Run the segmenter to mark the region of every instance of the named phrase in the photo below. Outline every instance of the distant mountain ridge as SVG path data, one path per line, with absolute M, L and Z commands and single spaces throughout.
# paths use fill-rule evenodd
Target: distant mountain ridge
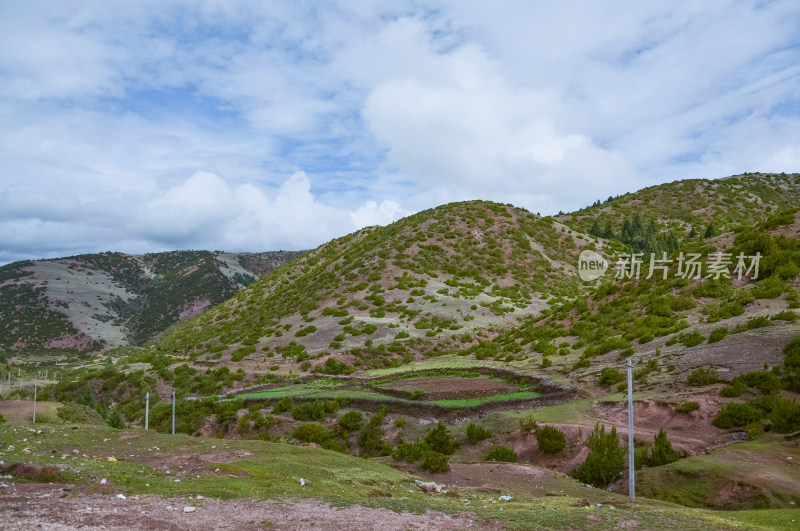
M 238 291 L 279 266 L 303 254 L 299 252 L 232 253 L 201 251 L 175 251 L 140 255 L 130 255 L 112 252 L 81 255 L 57 259 L 17 262 L 0 267 L 0 348 L 14 352 L 87 352 L 120 346 L 139 345 L 171 326 L 231 297 Z

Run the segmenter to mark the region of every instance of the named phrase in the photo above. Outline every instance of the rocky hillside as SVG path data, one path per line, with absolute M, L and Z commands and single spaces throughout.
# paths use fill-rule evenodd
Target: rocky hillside
M 264 274 L 302 254 L 298 252 L 230 253 L 199 251 L 178 251 L 157 254 L 129 255 L 118 253 L 90 254 L 52 260 L 17 262 L 0 267 L 0 348 L 13 352 L 41 353 L 88 352 L 111 347 L 141 344 L 171 326 L 229 298 Z

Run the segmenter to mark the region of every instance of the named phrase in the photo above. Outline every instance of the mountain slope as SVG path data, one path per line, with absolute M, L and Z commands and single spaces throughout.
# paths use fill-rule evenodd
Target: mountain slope
M 385 227 L 367 228 L 324 245 L 262 279 L 232 299 L 186 324 L 159 344 L 160 349 L 218 358 L 229 355 L 262 359 L 279 354 L 303 357 L 348 349 L 365 363 L 409 359 L 410 351 L 394 339 L 438 339 L 515 322 L 518 316 L 541 312 L 550 296 L 578 293 L 578 283 L 575 268 L 580 247 L 588 244 L 588 239 L 555 222 L 511 206 L 481 201 L 448 204 L 404 219 Z
M 61 259 L 19 262 L 0 267 L 0 347 L 15 352 L 87 352 L 109 347 L 141 344 L 178 321 L 195 315 L 204 309 L 229 298 L 258 277 L 301 254 L 296 252 L 250 253 L 241 254 L 200 251 L 177 251 L 136 256 L 119 253 L 88 254 Z
M 797 206 L 800 202 L 800 174 L 770 174 L 752 173 L 719 179 L 689 179 L 653 186 L 604 201 L 570 214 L 559 215 L 555 218 L 577 230 L 597 235 L 605 231 L 608 238 L 612 232 L 620 232 L 625 218 L 632 219 L 637 213 L 645 220 L 652 220 L 677 232 L 679 236 L 688 235 L 692 229 L 702 235 L 709 224 L 713 224 L 717 233 L 730 230 L 739 225 L 749 225 L 761 222 L 780 210 Z

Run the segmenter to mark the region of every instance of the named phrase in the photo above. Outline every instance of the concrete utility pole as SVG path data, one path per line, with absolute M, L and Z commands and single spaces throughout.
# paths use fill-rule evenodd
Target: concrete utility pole
M 172 397 L 172 433 L 174 436 L 175 432 L 175 393 L 173 390 Z
M 37 390 L 37 384 L 38 383 L 34 382 L 34 390 L 33 411 L 33 415 L 32 420 L 34 425 L 35 424 L 36 418 L 36 410 Z
M 629 476 L 629 496 L 631 500 L 635 500 L 635 475 L 634 452 L 634 438 L 633 415 L 632 380 L 632 363 L 630 357 L 627 361 L 627 379 L 628 401 L 628 454 Z
M 150 392 L 146 393 L 146 404 L 145 423 L 145 430 L 148 430 L 149 424 L 149 393 Z

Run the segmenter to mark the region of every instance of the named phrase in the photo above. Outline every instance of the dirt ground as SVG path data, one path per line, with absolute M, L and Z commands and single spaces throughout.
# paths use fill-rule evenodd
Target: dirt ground
M 396 513 L 389 510 L 353 506 L 341 509 L 332 507 L 321 501 L 312 499 L 271 500 L 258 502 L 243 500 L 223 501 L 212 499 L 176 498 L 169 499 L 156 496 L 133 496 L 125 500 L 118 499 L 115 495 L 85 494 L 81 488 L 58 485 L 9 483 L 7 487 L 0 486 L 0 520 L 5 529 L 36 528 L 56 530 L 71 529 L 125 529 L 154 530 L 171 529 L 214 530 L 224 528 L 241 530 L 254 529 L 302 530 L 311 529 L 360 529 L 383 530 L 410 529 L 422 530 L 433 529 L 502 529 L 496 521 L 486 525 L 474 521 L 470 513 L 463 512 L 455 516 L 429 511 L 423 514 Z M 184 512 L 185 507 L 195 507 L 193 512 Z

